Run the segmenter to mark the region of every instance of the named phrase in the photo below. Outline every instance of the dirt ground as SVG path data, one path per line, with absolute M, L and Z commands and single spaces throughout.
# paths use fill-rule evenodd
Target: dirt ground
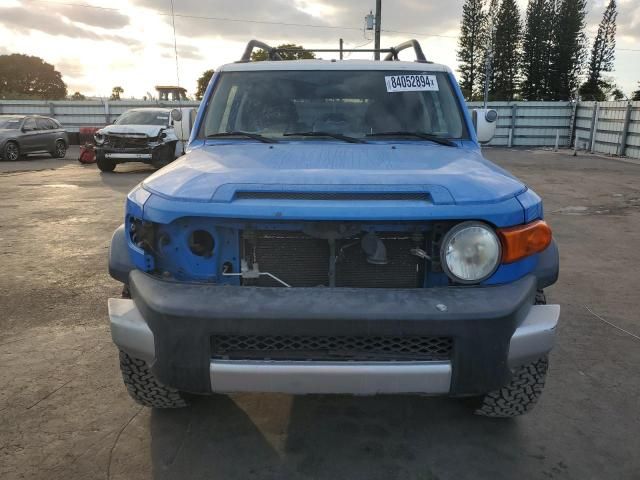
M 485 154 L 530 184 L 545 200 L 546 218 L 553 228 L 561 253 L 561 279 L 548 293 L 549 300 L 562 306 L 561 322 L 545 394 L 532 414 L 513 420 L 494 420 L 472 416 L 461 400 L 404 396 L 371 398 L 250 394 L 197 399 L 192 407 L 179 411 L 150 411 L 131 402 L 120 379 L 116 349 L 110 341 L 106 300 L 120 294 L 120 285 L 107 275 L 106 257 L 112 231 L 122 222 L 125 194 L 153 170 L 140 165 L 119 166 L 114 174 L 100 174 L 96 167 L 77 164 L 74 150 L 65 161 L 37 158 L 0 165 L 0 479 L 37 479 L 350 479 L 639 479 L 640 472 L 640 340 L 605 322 L 640 336 L 638 284 L 640 280 L 640 165 L 595 157 L 543 151 L 487 149 Z

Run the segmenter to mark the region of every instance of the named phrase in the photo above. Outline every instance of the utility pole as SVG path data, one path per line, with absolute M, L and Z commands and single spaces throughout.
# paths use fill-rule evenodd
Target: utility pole
M 382 0 L 376 0 L 376 4 L 375 27 L 375 44 L 374 49 L 375 47 L 374 58 L 376 60 L 380 60 L 380 54 L 379 49 L 380 51 L 381 29 L 381 8 Z

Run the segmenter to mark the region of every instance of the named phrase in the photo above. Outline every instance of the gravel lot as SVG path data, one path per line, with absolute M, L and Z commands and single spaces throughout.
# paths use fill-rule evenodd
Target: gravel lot
M 515 479 L 640 479 L 640 341 L 605 321 L 640 336 L 638 284 L 640 279 L 640 165 L 595 157 L 541 151 L 488 149 L 485 154 L 530 184 L 545 200 L 546 215 L 560 246 L 562 278 L 548 293 L 549 301 L 562 304 L 561 327 L 545 392 L 537 408 L 528 416 L 508 421 L 471 417 L 463 401 L 405 396 L 368 398 L 245 394 L 197 399 L 191 408 L 180 411 L 149 411 L 131 402 L 120 379 L 116 350 L 110 340 L 105 299 L 120 294 L 120 285 L 107 275 L 106 257 L 112 231 L 121 223 L 125 194 L 153 170 L 141 165 L 119 166 L 114 174 L 101 174 L 94 165 L 81 166 L 73 149 L 66 160 L 37 158 L 0 164 L 0 479 L 263 479 Z

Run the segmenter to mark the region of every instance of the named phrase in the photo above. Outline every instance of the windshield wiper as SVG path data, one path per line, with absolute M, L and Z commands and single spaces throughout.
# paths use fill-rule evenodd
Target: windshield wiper
M 274 139 L 258 134 L 249 132 L 241 131 L 232 131 L 228 132 L 223 132 L 210 134 L 205 137 L 209 139 L 218 138 L 238 136 L 241 136 L 260 141 L 264 143 L 278 143 L 278 141 Z
M 366 143 L 364 140 L 353 137 L 348 136 L 337 133 L 328 132 L 306 131 L 307 132 L 302 132 L 284 133 L 283 136 L 292 136 L 315 137 L 329 137 L 344 141 L 350 143 Z
M 447 146 L 456 147 L 457 145 L 450 140 L 439 136 L 423 132 L 399 131 L 392 132 L 382 132 L 367 134 L 366 137 L 374 137 L 378 136 L 385 137 L 385 136 L 390 137 L 397 136 L 395 137 L 408 136 L 415 137 L 426 140 L 443 145 Z

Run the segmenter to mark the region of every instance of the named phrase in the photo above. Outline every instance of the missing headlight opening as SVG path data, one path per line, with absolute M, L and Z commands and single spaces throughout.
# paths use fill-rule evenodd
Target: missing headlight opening
M 211 257 L 213 254 L 215 243 L 213 236 L 208 232 L 204 230 L 196 230 L 191 233 L 188 240 L 190 250 L 194 255 L 207 258 Z

